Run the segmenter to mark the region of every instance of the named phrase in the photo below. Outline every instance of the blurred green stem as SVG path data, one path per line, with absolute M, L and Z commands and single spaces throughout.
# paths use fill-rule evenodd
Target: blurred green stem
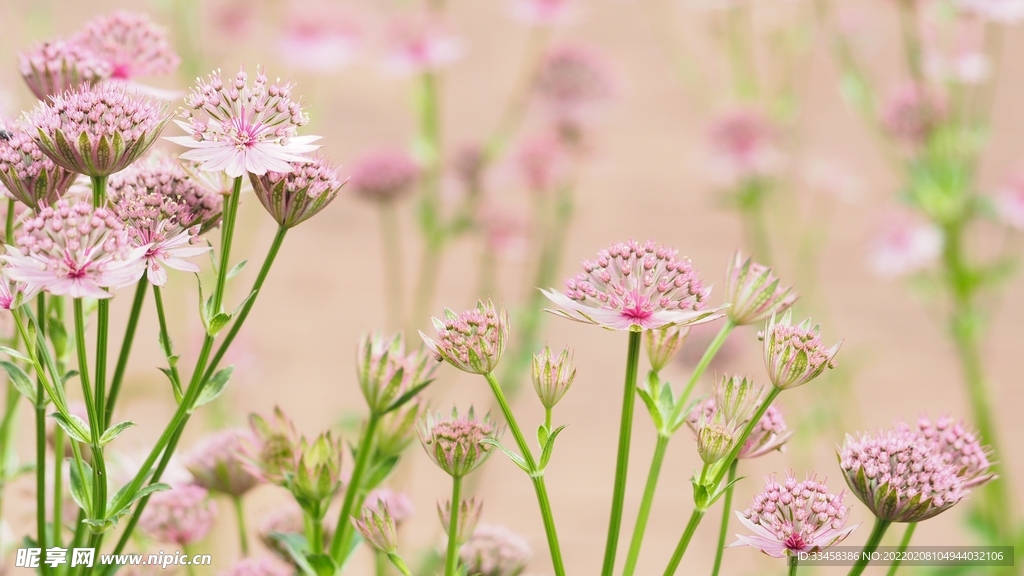
M 234 494 L 231 498 L 235 514 L 236 523 L 237 523 L 241 555 L 243 558 L 249 556 L 249 549 L 244 510 L 244 505 L 242 497 Z
M 654 497 L 661 468 L 670 438 L 659 433 L 656 444 L 645 488 L 642 498 L 635 525 L 630 546 L 623 571 L 623 576 L 633 576 L 639 557 L 648 520 Z
M 735 459 L 730 466 L 726 480 L 726 491 L 724 496 L 723 511 L 718 540 L 715 559 L 712 571 L 712 576 L 718 576 L 720 571 L 725 544 L 726 539 L 728 535 L 728 528 L 732 511 L 733 483 L 736 477 L 738 465 L 738 459 Z M 790 573 L 795 573 L 795 561 L 794 563 Z
M 369 463 L 380 415 L 375 412 L 371 412 L 362 438 L 357 450 L 355 466 L 348 484 L 329 551 L 331 556 L 340 561 L 341 552 L 348 549 L 348 541 L 353 528 L 349 519 L 356 505 L 364 474 Z
M 451 514 L 449 514 L 448 538 L 445 565 L 445 576 L 455 576 L 458 559 L 458 529 L 459 509 L 461 501 L 461 495 L 462 479 L 459 475 L 452 478 Z
M 908 547 L 916 527 L 917 523 L 915 521 L 907 524 L 906 528 L 898 549 L 898 553 L 892 563 L 887 573 L 887 576 L 895 576 L 902 561 L 902 554 Z
M 419 105 L 420 127 L 419 144 L 423 151 L 422 195 L 420 203 L 420 222 L 424 239 L 424 251 L 420 264 L 420 269 L 413 296 L 412 316 L 407 319 L 409 330 L 415 328 L 429 311 L 436 287 L 443 245 L 447 239 L 441 215 L 440 196 L 443 157 L 440 127 L 440 106 L 438 90 L 438 79 L 434 73 L 428 72 L 421 76 L 419 91 Z

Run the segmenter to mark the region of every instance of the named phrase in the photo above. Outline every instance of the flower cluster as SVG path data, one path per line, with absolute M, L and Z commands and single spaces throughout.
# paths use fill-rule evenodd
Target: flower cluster
M 444 310 L 444 320 L 434 317 L 432 321 L 439 337 L 436 341 L 419 332 L 428 349 L 432 351 L 438 361 L 446 361 L 459 369 L 470 373 L 486 375 L 495 369 L 505 349 L 509 335 L 509 324 L 506 310 L 497 310 L 492 303 L 478 302 L 477 307 L 458 314 L 449 309 Z
M 764 321 L 771 313 L 781 313 L 789 309 L 799 297 L 792 287 L 780 286 L 780 280 L 775 277 L 771 269 L 756 262 L 751 258 L 744 259 L 738 251 L 731 261 L 727 271 L 726 298 L 730 305 L 726 312 L 730 320 L 737 325 L 748 325 Z
M 194 477 L 196 483 L 210 491 L 238 497 L 244 494 L 257 485 L 261 479 L 255 475 L 246 467 L 243 457 L 245 447 L 256 440 L 249 429 L 228 429 L 216 433 L 206 438 L 187 455 L 184 464 Z
M 759 333 L 758 337 L 763 341 L 763 354 L 767 370 L 772 383 L 778 388 L 784 390 L 803 385 L 817 377 L 827 368 L 835 368 L 834 358 L 843 342 L 839 342 L 827 349 L 819 337 L 820 327 L 816 324 L 812 329 L 809 318 L 796 326 L 791 324 L 792 311 L 788 309 L 780 321 L 773 315 L 767 322 L 765 330 Z
M 449 534 L 452 509 L 452 500 L 446 500 L 443 504 L 439 502 L 437 505 L 438 515 L 446 534 L 449 538 L 454 537 L 457 543 L 461 545 L 467 542 L 474 533 L 482 515 L 483 501 L 475 497 L 468 500 L 462 500 L 456 511 L 458 515 L 457 522 L 457 533 L 453 536 Z
M 452 477 L 463 477 L 485 462 L 493 451 L 493 447 L 483 440 L 498 441 L 502 431 L 490 418 L 489 413 L 481 420 L 476 420 L 472 407 L 466 416 L 460 417 L 455 409 L 447 419 L 442 414 L 428 415 L 420 424 L 418 428 L 421 442 L 430 459 Z
M 256 195 L 267 211 L 282 227 L 291 228 L 314 216 L 329 205 L 334 200 L 344 183 L 338 179 L 334 169 L 325 158 L 321 157 L 295 159 L 285 165 L 285 169 L 272 168 L 262 173 L 258 173 L 250 169 L 249 179 Z
M 703 427 L 716 422 L 729 423 L 730 435 L 738 435 L 744 430 L 753 416 L 762 395 L 761 390 L 748 380 L 739 378 L 723 378 L 715 390 L 714 396 L 697 405 L 687 419 L 687 423 L 699 438 Z M 781 450 L 793 432 L 788 430 L 781 413 L 775 406 L 769 406 L 749 435 L 736 458 L 747 459 L 755 458 L 777 450 Z
M 72 42 L 58 40 L 44 43 L 20 55 L 20 72 L 28 87 L 39 100 L 46 101 L 48 97 L 57 95 L 85 84 L 93 85 L 113 75 L 113 66 L 85 46 Z
M 8 129 L 6 138 L 0 139 L 0 184 L 16 199 L 29 208 L 36 210 L 42 205 L 53 205 L 64 195 L 74 182 L 77 174 L 55 164 L 40 148 L 29 131 L 29 127 L 19 121 Z
M 212 529 L 216 516 L 216 504 L 208 498 L 207 489 L 194 485 L 186 485 L 153 494 L 147 507 L 140 518 L 140 528 L 157 541 L 182 546 L 192 544 L 203 539 Z
M 73 38 L 73 42 L 89 49 L 112 68 L 110 77 L 114 79 L 125 80 L 140 76 L 165 75 L 173 73 L 180 63 L 180 59 L 170 46 L 165 29 L 156 25 L 144 14 L 122 11 L 116 11 L 110 14 L 98 17 L 86 23 L 83 30 Z
M 357 376 L 361 390 L 372 411 L 376 413 L 385 413 L 401 395 L 430 381 L 437 363 L 430 363 L 430 357 L 420 350 L 406 355 L 403 338 L 400 333 L 386 339 L 378 334 L 364 337 L 361 341 L 357 357 Z
M 412 189 L 420 170 L 419 166 L 408 153 L 394 150 L 379 150 L 370 152 L 353 162 L 349 184 L 358 196 L 368 201 L 378 203 L 389 203 L 407 195 Z

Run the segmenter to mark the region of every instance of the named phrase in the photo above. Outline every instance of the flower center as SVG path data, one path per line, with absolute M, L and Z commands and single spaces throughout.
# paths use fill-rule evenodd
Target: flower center
M 799 532 L 795 532 L 788 537 L 784 542 L 785 547 L 789 550 L 800 551 L 804 549 L 807 545 Z

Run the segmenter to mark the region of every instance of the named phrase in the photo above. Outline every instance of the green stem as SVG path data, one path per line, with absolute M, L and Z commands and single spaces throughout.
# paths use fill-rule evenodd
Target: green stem
M 173 358 L 173 352 L 170 339 L 162 297 L 162 291 L 160 287 L 154 285 L 154 301 L 157 312 L 160 334 L 160 344 L 167 360 L 170 372 L 172 386 L 174 391 L 176 401 L 182 397 L 181 382 L 179 373 L 176 366 L 176 362 Z
M 232 496 L 232 501 L 235 513 L 235 516 L 238 529 L 241 556 L 246 558 L 249 554 L 249 548 L 246 527 L 243 501 L 240 496 Z
M 388 566 L 389 560 L 387 554 L 376 549 L 374 552 L 375 564 L 375 576 L 388 576 Z
M 384 272 L 385 295 L 386 299 L 385 306 L 388 325 L 396 329 L 400 328 L 404 316 L 402 299 L 404 294 L 403 263 L 401 244 L 400 229 L 396 207 L 391 203 L 381 203 L 379 209 L 381 238 L 383 253 L 382 265 Z
M 330 547 L 330 555 L 339 561 L 342 551 L 346 548 L 353 529 L 349 519 L 355 507 L 363 476 L 369 462 L 377 427 L 381 416 L 372 411 L 360 443 L 356 457 L 356 463 L 349 481 Z
M 721 567 L 726 538 L 728 535 L 728 529 L 730 518 L 732 511 L 733 481 L 735 480 L 739 459 L 733 461 L 729 468 L 726 491 L 724 499 L 722 519 L 720 528 L 715 560 L 712 571 L 712 576 L 718 576 Z M 795 572 L 795 557 L 791 569 L 791 574 Z
M 109 422 L 123 382 L 137 327 L 149 282 L 144 279 L 138 282 L 120 351 L 112 378 L 110 390 L 105 408 L 105 420 Z
M 3 419 L 0 423 L 0 517 L 2 517 L 4 491 L 2 487 L 6 485 L 8 478 L 7 462 L 8 460 L 7 455 L 12 448 L 12 436 L 10 432 L 11 427 L 14 422 L 20 394 L 8 378 L 5 395 L 5 403 Z M 2 546 L 2 536 L 0 536 L 0 546 Z
M 394 566 L 405 576 L 412 576 L 412 575 L 408 567 L 402 558 L 396 554 L 389 554 L 388 557 L 392 564 Z
M 85 323 L 82 299 L 76 297 L 73 301 L 76 342 L 76 349 L 78 357 L 79 371 L 78 377 L 82 384 L 84 400 L 89 418 L 90 436 L 90 443 L 92 447 L 94 472 L 93 479 L 93 504 L 94 510 L 90 511 L 92 518 L 97 520 L 105 518 L 106 504 L 106 484 L 105 469 L 102 452 L 99 443 L 101 431 L 101 423 L 99 413 L 100 408 L 94 400 L 91 394 L 85 337 Z M 102 399 L 101 395 L 97 393 L 97 399 Z
M 621 414 L 616 469 L 611 510 L 602 571 L 602 576 L 612 576 L 614 566 L 623 511 L 628 466 L 637 378 L 642 336 L 641 331 L 629 331 L 629 338 L 625 381 Z
M 781 392 L 779 388 L 772 386 L 769 393 L 755 414 L 747 424 L 744 430 L 730 452 L 724 459 L 719 462 L 720 467 L 714 475 L 712 486 L 716 488 L 720 485 L 724 477 L 731 468 L 752 432 L 759 424 L 763 416 L 767 410 Z
M 95 391 L 96 425 L 101 432 L 106 429 L 105 423 L 106 405 L 105 395 L 106 383 L 105 384 L 107 350 L 109 327 L 109 299 L 100 299 L 97 304 L 97 339 L 94 387 Z M 45 318 L 40 317 L 41 324 L 45 323 Z
M 8 199 L 5 230 L 5 243 L 8 245 L 14 245 L 14 230 L 16 202 L 13 198 Z
M 451 510 L 448 529 L 448 538 L 445 565 L 445 576 L 455 576 L 458 559 L 458 522 L 459 514 L 458 512 L 461 501 L 461 492 L 462 478 L 458 476 L 454 476 L 453 483 L 451 501 Z
M 543 470 L 538 470 L 536 462 L 524 437 L 499 383 L 491 372 L 485 376 L 500 407 L 506 422 L 528 467 L 532 471 L 530 475 L 533 482 L 545 530 L 554 569 L 556 576 L 565 576 L 565 569 L 552 511 L 544 479 Z M 453 502 L 453 512 L 457 504 Z
M 887 573 L 887 576 L 895 576 L 902 561 L 902 554 L 907 548 L 911 540 L 917 524 L 915 521 L 907 524 L 904 534 L 899 545 L 898 552 Z
M 420 140 L 425 150 L 424 169 L 422 177 L 422 196 L 420 204 L 420 218 L 425 244 L 418 277 L 415 287 L 412 315 L 407 321 L 411 329 L 417 327 L 420 318 L 426 315 L 432 303 L 437 281 L 442 249 L 446 236 L 440 212 L 440 194 L 442 171 L 442 144 L 440 128 L 440 115 L 438 89 L 438 78 L 431 72 L 422 75 L 420 90 Z
M 676 404 L 669 422 L 677 422 L 687 404 L 689 398 L 700 379 L 726 340 L 731 331 L 737 326 L 730 318 L 726 318 L 722 327 L 716 335 L 693 370 L 685 388 L 682 393 L 679 400 Z
M 798 556 L 792 556 L 788 558 L 789 570 L 789 576 L 796 576 L 798 569 Z
M 220 248 L 220 262 L 217 270 L 218 276 L 213 299 L 212 315 L 222 311 L 223 298 L 226 285 L 226 276 L 229 269 L 231 251 L 242 183 L 242 176 L 235 178 L 233 190 L 226 203 L 223 216 L 222 240 Z
M 108 176 L 91 176 L 92 188 L 92 204 L 94 208 L 99 208 L 104 206 L 106 202 L 106 187 Z
M 63 542 L 62 533 L 64 524 L 62 507 L 63 501 L 63 494 L 62 471 L 64 456 L 64 433 L 60 426 L 54 426 L 53 430 L 54 438 L 54 450 L 55 458 L 54 475 L 53 498 L 53 532 L 54 546 L 61 547 Z M 37 389 L 42 387 L 40 382 Z
M 892 522 L 880 518 L 876 518 L 872 531 L 859 556 L 857 562 L 851 569 L 847 576 L 858 576 L 863 572 L 870 560 L 871 555 L 878 547 L 884 534 Z
M 659 433 L 651 465 L 633 533 L 631 542 L 622 576 L 632 576 L 638 561 L 650 512 L 652 506 L 660 472 L 670 438 Z
M 309 524 L 310 532 L 309 539 L 314 554 L 322 554 L 324 550 L 323 517 L 319 504 L 316 509 L 316 513 L 308 515 L 307 520 Z
M 705 512 L 696 508 L 692 513 L 690 519 L 667 567 L 663 576 L 673 576 L 678 568 L 687 547 L 702 519 Z
M 37 401 L 35 408 L 36 456 L 37 508 L 36 512 L 37 526 L 37 545 L 44 549 L 50 547 L 46 537 L 46 505 L 45 501 L 46 491 L 46 430 L 45 397 L 41 379 L 37 379 L 36 391 Z M 49 566 L 44 563 L 40 562 L 40 572 L 45 575 L 49 573 Z

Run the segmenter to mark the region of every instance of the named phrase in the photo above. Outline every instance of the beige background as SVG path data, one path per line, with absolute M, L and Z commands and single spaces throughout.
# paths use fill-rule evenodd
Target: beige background
M 722 286 L 726 258 L 742 243 L 737 219 L 716 207 L 708 175 L 701 167 L 701 144 L 709 115 L 675 79 L 655 34 L 647 2 L 600 0 L 584 5 L 576 25 L 557 33 L 560 39 L 578 39 L 602 48 L 619 75 L 619 97 L 599 125 L 594 156 L 582 172 L 562 275 L 575 273 L 578 261 L 615 240 L 655 238 L 689 255 L 707 282 Z M 842 410 L 852 429 L 875 429 L 921 413 L 969 415 L 954 354 L 937 323 L 901 283 L 876 280 L 863 261 L 877 214 L 891 203 L 899 183 L 857 117 L 840 101 L 835 68 L 821 42 L 811 52 L 804 78 L 805 106 L 793 133 L 792 165 L 818 157 L 842 164 L 861 180 L 859 200 L 816 213 L 833 213 L 819 271 L 824 297 L 800 310 L 828 320 L 822 329 L 827 342 L 846 338 L 839 358 L 853 378 L 854 396 Z M 378 232 L 371 208 L 344 194 L 325 213 L 291 232 L 240 341 L 239 377 L 231 383 L 227 399 L 190 426 L 183 445 L 189 446 L 216 422 L 243 423 L 247 414 L 280 405 L 310 434 L 364 411 L 352 370 L 357 336 L 384 323 Z M 556 422 L 568 424 L 547 474 L 567 564 L 575 575 L 598 572 L 611 490 L 626 335 L 550 318 L 545 333 L 550 344 L 575 346 L 579 375 L 574 388 L 556 411 Z M 368 52 L 357 66 L 322 78 L 288 70 L 274 54 L 284 3 L 240 2 L 238 14 L 252 17 L 241 37 L 228 36 L 208 19 L 195 29 L 207 47 L 205 67 L 267 64 L 272 74 L 292 78 L 311 106 L 312 132 L 324 135 L 325 151 L 340 165 L 374 145 L 407 143 L 415 128 L 407 82 L 383 79 Z M 526 29 L 508 18 L 503 2 L 450 1 L 454 29 L 465 36 L 468 56 L 453 68 L 445 86 L 445 137 L 450 144 L 479 138 L 494 125 L 517 69 Z M 1015 278 L 994 320 L 985 352 L 1005 453 L 995 456 L 1007 466 L 1018 502 L 1024 481 L 1021 447 L 1021 327 L 1024 321 L 1020 278 Z M 0 4 L 0 88 L 10 94 L 17 110 L 31 101 L 16 72 L 16 51 L 34 41 L 74 31 L 83 19 L 116 7 L 134 7 L 142 3 L 8 0 Z M 688 478 L 699 462 L 688 433 L 682 430 L 670 449 L 638 574 L 660 574 L 693 506 Z M 154 366 L 160 365 L 154 310 L 147 306 L 120 414 L 140 424 L 116 443 L 128 451 L 155 437 L 172 410 L 171 394 Z M 506 524 L 529 538 L 537 553 L 529 571 L 550 574 L 542 528 L 528 480 L 499 455 L 481 471 L 486 521 Z M 994 138 L 982 170 L 983 187 L 990 190 L 1020 158 L 1019 134 L 1024 127 L 1024 108 L 1020 107 L 1024 37 L 1014 29 L 1008 33 L 1003 75 L 999 80 Z M 747 479 L 737 490 L 738 509 L 760 488 L 761 475 L 790 468 L 818 471 L 835 491 L 844 486 L 833 455 L 841 435 L 824 428 L 802 442 L 814 451 L 795 449 L 742 465 Z M 448 480 L 413 446 L 408 486 L 419 512 L 403 539 L 403 551 L 437 542 L 433 501 L 447 497 Z M 860 2 L 876 75 L 887 88 L 899 79 L 890 2 Z M 446 256 L 435 314 L 444 305 L 458 309 L 475 302 L 477 247 L 462 242 Z M 722 58 L 702 26 L 705 12 L 680 8 L 675 29 L 714 71 L 707 99 L 718 105 Z M 485 383 L 443 366 L 429 396 L 437 407 L 488 405 Z M 638 408 L 623 541 L 627 541 L 655 438 L 645 412 Z M 191 278 L 176 274 L 168 290 L 178 312 L 171 316 L 178 346 L 194 357 L 199 339 Z M 238 255 L 260 259 L 271 239 L 273 224 L 253 198 L 244 198 Z M 956 545 L 972 542 L 961 525 L 965 505 L 919 527 L 915 543 Z M 781 396 L 791 422 L 813 402 L 835 401 L 837 381 L 832 376 Z M 704 573 L 710 569 L 718 521 L 712 514 L 699 531 L 684 562 L 685 573 Z M 727 549 L 725 574 L 781 573 L 783 568 L 750 549 Z M 758 344 L 749 330 L 739 338 L 740 355 L 731 369 L 762 378 Z M 506 303 L 519 301 L 522 263 L 513 260 L 503 264 Z M 214 563 L 223 568 L 234 555 L 233 528 L 225 515 Z M 520 421 L 530 430 L 543 415 L 530 393 L 514 402 Z M 275 488 L 262 488 L 248 504 L 251 517 L 258 520 L 281 495 Z M 868 523 L 847 542 L 863 543 L 871 518 L 852 496 L 852 521 Z M 524 206 L 523 194 L 507 178 L 499 191 L 512 209 Z M 7 497 L 4 518 L 19 527 L 29 518 Z M 22 411 L 21 456 L 30 460 L 29 412 Z M 359 2 L 352 8 L 379 28 L 374 2 Z M 171 23 L 166 1 L 146 7 L 160 22 Z M 232 287 L 235 302 L 256 271 L 252 265 Z M 120 327 L 131 296 L 122 292 L 114 301 Z M 792 251 L 779 250 L 783 277 L 794 269 Z M 9 489 L 30 498 L 31 483 L 25 479 Z M 678 386 L 687 372 L 678 364 L 667 373 Z M 408 217 L 407 255 L 417 254 Z M 208 3 L 211 16 L 225 7 Z

